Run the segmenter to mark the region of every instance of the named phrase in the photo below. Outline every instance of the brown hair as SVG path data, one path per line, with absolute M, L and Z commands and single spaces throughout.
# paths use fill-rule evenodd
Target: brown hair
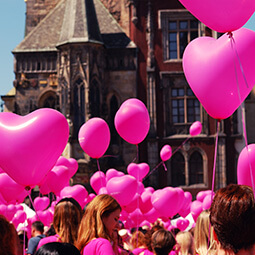
M 107 216 L 118 209 L 122 210 L 121 207 L 117 201 L 111 196 L 107 194 L 102 194 L 96 196 L 88 205 L 86 209 L 80 224 L 76 246 L 80 251 L 89 243 L 92 239 L 101 237 L 107 239 L 111 242 L 111 237 L 108 232 L 103 223 L 102 218 Z
M 215 196 L 210 209 L 210 220 L 219 241 L 221 245 L 222 249 L 235 252 L 235 254 L 242 249 L 249 250 L 255 243 L 255 237 L 254 233 L 255 225 L 255 212 L 254 195 L 252 190 L 250 187 L 243 185 L 231 184 L 226 187 L 218 190 Z
M 13 224 L 8 221 L 3 215 L 0 215 L 0 254 L 3 255 L 7 255 L 5 254 L 11 255 L 15 255 L 17 254 L 18 236 L 15 228 Z
M 164 229 L 160 229 L 153 233 L 152 238 L 152 247 L 154 252 L 158 255 L 168 255 L 173 248 L 176 243 L 176 241 L 173 235 L 170 231 Z
M 151 238 L 154 232 L 156 232 L 158 230 L 163 229 L 163 227 L 161 225 L 157 224 L 155 225 L 149 230 L 145 233 L 145 245 L 149 251 L 152 251 L 152 247 Z
M 59 236 L 61 240 L 61 242 L 67 242 L 73 244 L 76 242 L 78 229 L 82 216 L 82 212 L 80 207 L 76 206 L 76 204 L 70 199 L 65 199 L 60 201 L 59 201 L 55 208 L 53 220 L 53 226 L 56 232 Z
M 135 248 L 137 248 L 145 244 L 145 236 L 141 231 L 137 230 L 132 234 L 132 236 L 130 240 L 131 245 Z

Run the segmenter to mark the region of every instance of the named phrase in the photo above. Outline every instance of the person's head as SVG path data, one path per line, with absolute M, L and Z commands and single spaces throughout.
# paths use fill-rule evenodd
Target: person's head
M 164 229 L 160 229 L 158 230 L 152 234 L 152 249 L 155 255 L 168 255 L 173 248 L 176 243 L 176 241 L 173 235 L 170 231 Z
M 193 255 L 194 251 L 194 246 L 193 237 L 191 233 L 189 232 L 183 232 L 181 231 L 177 233 L 176 237 L 176 241 L 179 245 L 180 249 L 180 254 L 185 255 Z
M 32 237 L 33 237 L 37 235 L 43 234 L 44 230 L 44 224 L 40 221 L 36 221 L 32 223 L 31 228 L 31 233 Z
M 210 215 L 209 210 L 205 210 L 200 213 L 200 214 L 197 219 L 196 224 L 194 230 L 194 244 L 196 253 L 201 254 L 199 255 L 215 254 L 216 252 L 216 244 L 213 237 L 213 230 L 210 224 L 209 215 Z M 210 239 L 209 241 L 207 240 Z
M 149 251 L 152 251 L 152 242 L 151 238 L 154 232 L 160 229 L 164 229 L 162 228 L 164 227 L 158 224 L 155 225 L 151 227 L 153 228 L 150 229 L 146 232 L 144 238 L 145 236 L 145 245 Z
M 66 242 L 74 244 L 77 238 L 77 233 L 78 229 L 82 216 L 82 211 L 81 207 L 78 203 L 77 201 L 72 198 L 64 198 L 59 201 L 55 207 L 54 211 L 53 224 L 56 234 L 58 234 L 62 242 Z
M 101 237 L 106 239 L 111 240 L 113 232 L 113 230 L 117 229 L 118 227 L 119 216 L 121 211 L 121 207 L 117 201 L 111 196 L 107 194 L 102 194 L 95 197 L 87 206 L 80 225 L 78 233 L 78 238 L 76 246 L 80 251 L 91 239 Z
M 219 189 L 216 193 L 211 205 L 210 210 L 210 221 L 216 235 L 216 238 L 220 245 L 220 248 L 226 251 L 231 252 L 237 253 L 241 250 L 249 250 L 254 246 L 255 242 L 255 237 L 254 233 L 255 227 L 255 210 L 254 195 L 251 187 L 243 185 L 231 184 L 226 187 Z
M 136 231 L 132 234 L 130 242 L 133 247 L 136 248 L 140 247 L 144 245 L 145 245 L 145 236 L 143 232 L 139 230 Z
M 78 249 L 73 245 L 69 243 L 52 242 L 50 243 L 45 244 L 38 249 L 35 254 L 36 255 L 71 255 L 69 254 L 76 255 L 80 255 L 80 253 Z
M 15 255 L 17 254 L 18 244 L 18 235 L 15 228 L 13 224 L 8 221 L 4 216 L 0 214 L 0 254 L 2 255 L 7 254 L 11 255 Z

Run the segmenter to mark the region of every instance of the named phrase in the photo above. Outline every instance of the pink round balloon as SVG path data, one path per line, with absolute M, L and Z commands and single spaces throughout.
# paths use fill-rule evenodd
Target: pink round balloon
M 90 184 L 94 191 L 98 194 L 99 194 L 99 190 L 104 187 L 106 187 L 106 178 L 105 174 L 101 171 L 98 171 L 94 173 L 90 179 Z
M 125 176 L 111 178 L 107 183 L 106 186 L 108 193 L 109 194 L 113 196 L 119 203 L 121 206 L 125 206 L 129 204 L 132 200 L 136 193 L 137 189 L 137 181 L 134 176 L 128 175 L 123 175 Z
M 114 121 L 116 129 L 118 133 L 123 139 L 129 143 L 134 144 L 139 144 L 144 140 L 148 133 L 150 126 L 150 119 L 148 111 L 146 107 L 143 102 L 136 98 L 132 98 L 125 101 L 120 107 L 115 116 L 115 120 Z
M 160 153 L 160 157 L 162 161 L 166 161 L 170 159 L 172 154 L 172 149 L 170 145 L 164 145 L 161 150 Z
M 207 112 L 210 116 L 216 119 L 225 119 L 232 115 L 248 95 L 252 89 L 255 82 L 254 66 L 255 60 L 255 32 L 244 28 L 238 30 L 233 32 L 234 44 L 228 34 L 224 34 L 217 40 L 211 37 L 199 37 L 190 42 L 185 49 L 183 57 L 183 69 L 187 80 L 192 90 Z M 240 67 L 239 60 L 241 61 L 242 68 Z M 244 74 L 246 79 L 244 79 L 243 74 Z M 236 55 L 238 52 L 238 59 Z
M 252 0 L 223 0 L 225 1 L 217 0 L 206 0 L 208 1 L 200 0 L 179 0 L 194 16 L 207 26 L 213 30 L 220 32 L 227 32 L 236 30 L 242 27 L 249 19 L 255 11 L 255 2 Z
M 190 126 L 189 131 L 190 135 L 192 136 L 196 136 L 200 134 L 202 130 L 202 125 L 200 121 L 196 121 Z
M 244 147 L 239 155 L 238 159 L 237 168 L 237 176 L 238 184 L 243 185 L 247 185 L 251 187 L 253 187 L 253 183 L 255 183 L 255 144 L 250 144 L 246 147 Z
M 110 131 L 108 125 L 103 119 L 96 117 L 91 119 L 90 119 L 85 123 L 82 126 L 79 131 L 78 138 L 81 147 L 90 157 L 98 159 L 98 158 L 102 157 L 108 148 L 110 141 Z
M 30 187 L 30 188 L 40 183 L 49 170 L 53 167 L 55 163 L 63 151 L 67 143 L 69 135 L 69 127 L 66 118 L 59 111 L 48 108 L 41 108 L 25 116 L 21 116 L 7 112 L 0 113 L 0 139 L 1 143 L 0 152 L 0 166 L 11 178 L 21 185 Z

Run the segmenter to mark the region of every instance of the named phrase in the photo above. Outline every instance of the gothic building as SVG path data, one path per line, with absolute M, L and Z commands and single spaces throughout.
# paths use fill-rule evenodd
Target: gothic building
M 111 143 L 107 152 L 111 157 L 99 159 L 103 172 L 112 167 L 125 171 L 127 166 L 136 156 L 136 147 L 125 142 L 118 135 L 114 127 L 114 116 L 122 102 L 131 97 L 137 97 L 145 103 L 150 114 L 151 126 L 147 138 L 139 146 L 139 162 L 146 162 L 150 165 L 152 173 L 143 183 L 159 188 L 167 185 L 178 186 L 195 194 L 200 190 L 211 189 L 213 172 L 215 167 L 216 189 L 228 183 L 236 181 L 236 162 L 243 140 L 242 127 L 240 123 L 240 109 L 231 117 L 219 123 L 219 133 L 218 148 L 214 149 L 217 130 L 217 121 L 208 116 L 188 85 L 182 69 L 182 55 L 187 44 L 196 37 L 207 35 L 217 37 L 217 33 L 209 29 L 188 12 L 177 0 L 166 1 L 160 0 L 114 0 L 27 0 L 26 25 L 26 35 L 23 41 L 13 50 L 15 79 L 14 84 L 16 90 L 15 94 L 2 97 L 8 109 L 22 116 L 38 108 L 45 107 L 55 108 L 65 115 L 70 125 L 69 143 L 64 153 L 66 157 L 76 158 L 79 163 L 79 170 L 75 177 L 75 182 L 86 183 L 93 172 L 97 170 L 95 162 L 84 153 L 80 147 L 77 138 L 80 126 L 90 118 L 97 116 L 106 120 L 111 130 Z M 166 163 L 167 171 L 162 167 L 156 167 L 160 161 L 159 152 L 164 144 L 169 144 L 174 152 L 172 158 Z M 196 119 L 203 123 L 202 133 L 196 137 L 190 137 L 189 128 Z

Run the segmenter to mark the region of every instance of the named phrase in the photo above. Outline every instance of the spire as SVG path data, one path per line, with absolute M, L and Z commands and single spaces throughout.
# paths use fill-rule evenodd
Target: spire
M 67 43 L 84 42 L 91 42 L 103 44 L 103 40 L 102 40 L 98 22 L 94 4 L 93 0 L 66 0 L 66 2 L 63 22 L 61 28 L 59 40 L 57 46 L 62 45 Z

